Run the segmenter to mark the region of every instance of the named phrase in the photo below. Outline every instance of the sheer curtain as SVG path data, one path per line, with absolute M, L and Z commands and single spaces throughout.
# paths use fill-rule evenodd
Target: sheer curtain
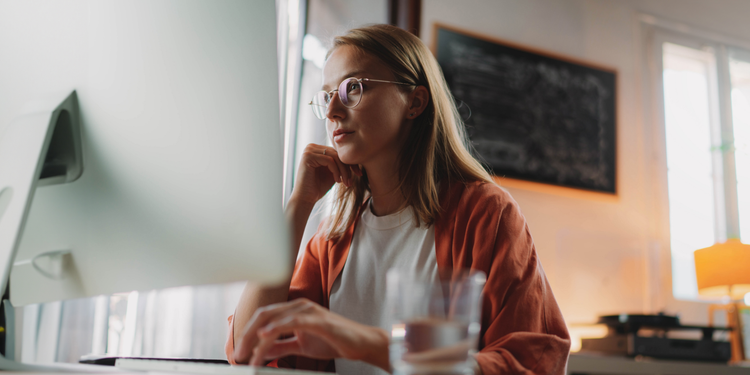
M 55 362 L 78 362 L 82 356 L 90 355 L 169 357 L 224 358 L 223 348 L 227 332 L 227 316 L 232 314 L 245 283 L 231 284 L 173 288 L 143 292 L 134 292 L 26 306 L 18 309 L 22 311 L 23 341 L 20 353 L 22 362 L 48 363 Z

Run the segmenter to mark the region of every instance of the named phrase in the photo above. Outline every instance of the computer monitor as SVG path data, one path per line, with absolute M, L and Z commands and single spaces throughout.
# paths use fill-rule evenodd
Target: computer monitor
M 271 0 L 172 0 L 56 1 L 0 0 L 0 136 L 24 113 L 26 104 L 58 92 L 63 100 L 75 91 L 80 121 L 81 174 L 78 178 L 57 179 L 53 185 L 34 187 L 11 270 L 10 297 L 15 306 L 128 291 L 249 280 L 272 284 L 284 280 L 291 272 L 288 233 L 282 210 L 282 143 L 279 109 L 275 2 Z M 67 264 L 65 273 L 44 272 L 63 255 Z M 12 208 L 19 194 L 3 194 L 0 204 Z

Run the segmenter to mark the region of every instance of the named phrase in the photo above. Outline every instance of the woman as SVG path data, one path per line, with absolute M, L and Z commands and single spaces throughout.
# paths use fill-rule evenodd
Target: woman
M 334 147 L 310 144 L 301 158 L 297 181 L 286 211 L 293 228 L 293 249 L 297 249 L 313 206 L 337 182 L 339 186 L 332 217 L 321 226 L 296 264 L 290 284 L 261 290 L 248 285 L 230 322 L 230 337 L 226 347 L 230 361 L 258 365 L 280 357 L 279 365 L 318 370 L 336 371 L 340 374 L 371 374 L 390 371 L 386 314 L 383 308 L 386 270 L 395 266 L 424 281 L 433 280 L 439 270 L 478 269 L 488 274 L 484 295 L 480 352 L 475 356 L 477 373 L 491 374 L 524 372 L 564 374 L 570 342 L 564 322 L 541 267 L 525 221 L 512 197 L 498 186 L 464 146 L 464 134 L 453 101 L 435 58 L 418 38 L 398 28 L 386 25 L 375 25 L 353 30 L 335 39 L 323 70 L 323 89 L 311 102 L 316 115 L 324 119 Z

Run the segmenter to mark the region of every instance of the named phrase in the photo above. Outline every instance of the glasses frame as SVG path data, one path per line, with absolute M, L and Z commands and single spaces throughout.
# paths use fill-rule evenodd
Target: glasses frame
M 357 102 L 352 105 L 345 105 L 342 100 L 342 105 L 348 108 L 354 108 L 361 102 L 364 95 L 364 85 L 361 85 L 363 81 L 371 82 L 390 83 L 409 86 L 415 86 L 417 85 L 403 82 L 363 78 L 348 77 L 339 84 L 338 88 L 330 91 L 321 90 L 315 94 L 312 100 L 308 103 L 318 119 L 325 120 L 326 118 L 325 114 L 331 102 L 333 101 L 334 93 L 338 93 L 344 83 L 350 80 L 356 80 L 361 87 L 361 93 Z M 324 93 L 327 99 L 325 105 L 322 105 L 313 103 L 315 99 L 320 93 Z M 313 106 L 321 107 L 325 110 L 322 111 L 323 117 L 320 116 Z

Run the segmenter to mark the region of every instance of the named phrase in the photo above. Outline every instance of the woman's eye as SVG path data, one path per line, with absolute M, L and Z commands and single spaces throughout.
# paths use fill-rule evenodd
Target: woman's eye
M 358 84 L 353 84 L 348 88 L 347 92 L 351 94 L 355 94 L 359 92 L 361 88 L 360 89 L 360 84 L 356 83 Z

